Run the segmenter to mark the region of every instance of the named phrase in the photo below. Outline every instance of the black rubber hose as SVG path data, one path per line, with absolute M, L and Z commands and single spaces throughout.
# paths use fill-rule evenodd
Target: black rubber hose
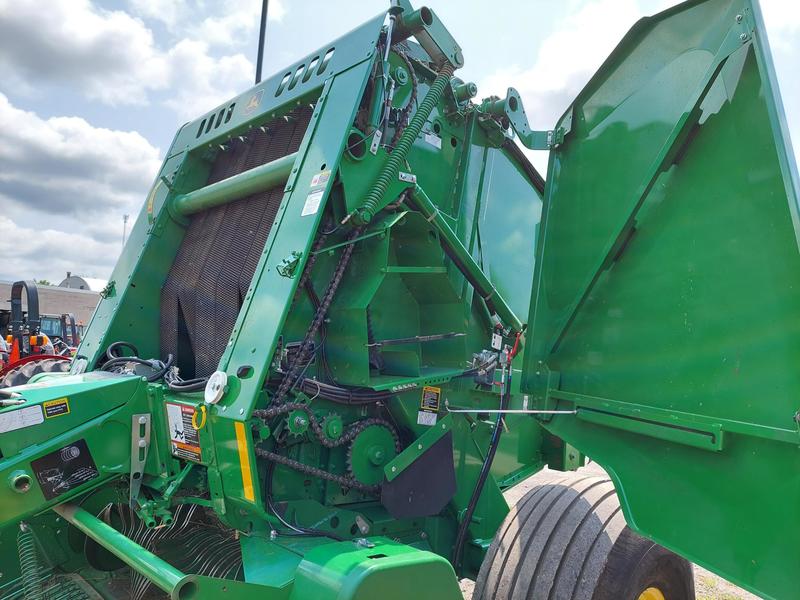
M 477 481 L 464 515 L 459 527 L 454 547 L 452 564 L 457 575 L 460 571 L 464 547 L 469 527 L 477 504 L 490 471 L 499 443 L 503 428 L 502 423 L 503 413 L 498 413 L 495 423 L 495 429 Z M 504 387 L 499 409 L 504 411 L 507 407 L 508 390 Z
M 269 510 L 282 524 L 292 531 L 292 533 L 286 532 L 277 532 L 281 535 L 302 536 L 327 537 L 336 541 L 345 541 L 343 538 L 331 532 L 292 525 L 285 520 L 279 513 L 274 505 L 272 495 L 272 482 L 275 464 L 274 462 L 270 462 L 267 467 L 267 471 L 265 485 L 265 497 Z
M 109 345 L 106 351 L 106 357 L 111 360 L 123 357 L 120 355 L 115 353 L 115 350 L 119 348 L 128 348 L 132 353 L 132 357 L 138 357 L 139 353 L 137 347 L 133 344 L 129 342 L 125 341 L 118 341 Z
M 116 357 L 104 363 L 100 370 L 109 371 L 118 366 L 133 363 L 140 364 L 152 368 L 156 368 L 155 361 L 142 359 L 137 356 L 132 356 L 128 357 Z M 174 357 L 169 355 L 166 363 L 154 373 L 146 377 L 148 382 L 153 382 L 157 381 L 163 377 L 172 365 L 174 361 Z

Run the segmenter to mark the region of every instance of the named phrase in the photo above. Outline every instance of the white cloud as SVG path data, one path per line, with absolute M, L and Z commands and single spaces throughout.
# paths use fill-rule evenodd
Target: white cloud
M 795 0 L 761 0 L 762 11 L 767 28 L 770 45 L 773 51 L 778 52 L 790 51 L 796 54 L 798 50 L 798 35 L 800 35 L 800 4 Z
M 228 45 L 240 43 L 243 37 L 248 38 L 252 37 L 249 33 L 257 31 L 260 21 L 261 3 L 257 1 L 230 0 L 221 3 L 221 9 L 218 16 L 209 16 L 202 21 L 199 26 L 190 30 L 192 36 L 206 41 L 211 44 Z M 268 21 L 280 22 L 286 13 L 286 7 L 278 0 L 270 0 L 268 8 Z
M 229 46 L 241 43 L 243 38 L 249 42 L 253 32 L 257 30 L 260 20 L 261 3 L 256 0 L 227 0 L 211 3 L 201 0 L 128 0 L 133 12 L 143 18 L 163 22 L 172 33 L 200 40 L 212 45 Z M 268 22 L 281 22 L 287 11 L 283 2 L 279 0 L 270 0 L 268 8 Z M 197 25 L 197 19 L 200 14 L 207 14 Z
M 39 91 L 44 83 L 70 86 L 85 94 L 88 98 L 112 105 L 140 105 L 149 103 L 154 92 L 177 90 L 184 101 L 170 101 L 168 105 L 179 110 L 181 116 L 188 116 L 183 109 L 190 98 L 196 107 L 205 101 L 212 101 L 201 107 L 200 112 L 213 107 L 221 95 L 228 97 L 250 86 L 254 67 L 242 54 L 218 57 L 212 56 L 206 43 L 183 39 L 167 50 L 158 47 L 151 32 L 141 20 L 121 11 L 102 10 L 87 0 L 50 0 L 45 11 L 37 0 L 0 0 L 0 77 L 15 81 L 36 81 Z M 151 0 L 149 4 L 153 10 L 162 2 Z M 211 95 L 212 83 L 220 92 Z
M 213 58 L 208 54 L 208 45 L 204 42 L 184 39 L 168 52 L 167 61 L 169 65 L 170 79 L 175 81 L 171 94 L 164 104 L 177 112 L 184 119 L 195 118 L 252 85 L 253 66 L 245 56 L 238 54 Z M 184 81 L 192 84 L 183 85 Z
M 163 62 L 155 51 L 152 33 L 140 21 L 121 11 L 105 11 L 94 8 L 87 0 L 54 0 L 48 3 L 46 11 L 36 0 L 0 0 L 0 72 L 11 72 L 32 79 L 71 84 L 85 91 L 86 96 L 111 104 L 141 104 L 145 102 L 147 90 L 164 86 L 166 82 Z
M 138 133 L 97 128 L 78 117 L 56 117 L 44 119 L 33 113 L 15 107 L 0 93 L 0 204 L 3 208 L 0 212 L 4 251 L 0 251 L 0 279 L 27 276 L 58 278 L 66 269 L 104 277 L 111 271 L 118 252 L 122 213 L 136 214 L 160 166 L 160 151 Z
M 160 21 L 170 28 L 177 26 L 182 20 L 186 18 L 189 6 L 185 0 L 130 0 L 129 3 L 132 11 L 140 17 Z

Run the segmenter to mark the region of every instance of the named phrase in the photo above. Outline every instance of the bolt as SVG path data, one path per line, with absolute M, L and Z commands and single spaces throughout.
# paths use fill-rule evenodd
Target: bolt
M 147 423 L 146 417 L 142 416 L 140 416 L 138 421 L 140 425 L 143 425 Z
M 747 41 L 748 37 L 749 36 L 745 33 L 742 33 L 739 37 L 742 42 Z
M 735 19 L 737 23 L 741 23 L 743 19 L 743 15 L 741 14 L 737 14 L 735 18 Z
M 239 413 L 241 415 L 245 414 L 244 413 L 244 409 L 242 408 L 240 408 Z
M 418 444 L 417 448 L 419 449 L 417 450 L 421 450 L 423 449 L 423 445 L 422 444 Z
M 393 471 L 391 472 L 395 472 L 397 471 L 397 467 L 395 466 L 393 466 L 391 470 Z

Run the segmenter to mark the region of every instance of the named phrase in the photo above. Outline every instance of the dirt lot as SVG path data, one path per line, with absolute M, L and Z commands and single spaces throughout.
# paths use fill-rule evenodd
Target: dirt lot
M 694 564 L 694 575 L 697 600 L 759 600 L 759 597 L 747 592 L 716 575 Z M 531 484 L 522 483 L 506 493 L 506 497 L 509 503 L 514 503 L 526 493 Z M 470 600 L 473 588 L 473 582 L 465 579 L 461 581 L 461 587 L 465 600 Z M 583 468 L 595 474 L 605 474 L 600 467 L 593 463 Z

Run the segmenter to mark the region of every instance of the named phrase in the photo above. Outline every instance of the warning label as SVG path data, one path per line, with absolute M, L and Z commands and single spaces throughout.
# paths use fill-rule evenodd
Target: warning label
M 31 462 L 32 469 L 42 490 L 44 497 L 49 500 L 65 493 L 99 476 L 98 471 L 85 441 L 82 439 Z
M 39 424 L 45 421 L 40 405 L 35 405 L 7 412 L 0 413 L 0 434 Z
M 197 462 L 201 462 L 201 449 L 198 430 L 195 429 L 192 423 L 192 418 L 195 411 L 195 407 L 172 403 L 166 403 L 167 418 L 170 433 L 171 449 L 172 455 L 178 458 Z
M 310 188 L 320 187 L 326 185 L 330 179 L 331 175 L 331 170 L 325 170 L 316 174 L 312 179 L 310 184 Z
M 301 214 L 301 216 L 306 216 L 315 214 L 318 212 L 320 204 L 324 194 L 324 190 L 320 189 L 320 190 L 310 192 L 306 198 Z
M 65 397 L 49 401 L 43 403 L 43 407 L 46 419 L 59 416 L 69 414 L 70 410 L 69 405 L 68 398 Z
M 429 386 L 424 386 L 422 392 L 420 406 L 417 423 L 420 425 L 432 426 L 436 424 L 440 405 L 441 392 L 441 388 Z

